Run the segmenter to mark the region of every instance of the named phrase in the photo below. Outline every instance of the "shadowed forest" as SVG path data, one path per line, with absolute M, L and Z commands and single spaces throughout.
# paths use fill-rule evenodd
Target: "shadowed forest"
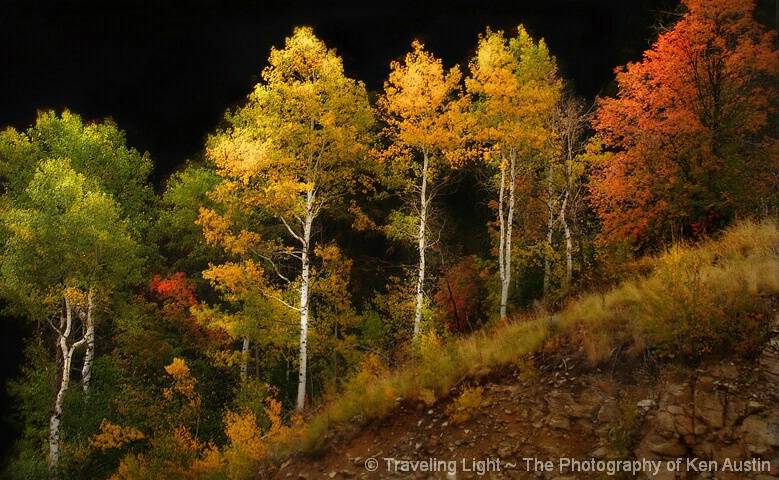
M 615 70 L 615 94 L 588 104 L 572 92 L 543 39 L 532 37 L 521 25 L 509 32 L 487 30 L 474 41 L 474 58 L 450 70 L 418 40 L 391 68 L 382 91 L 369 93 L 360 80 L 347 77 L 341 59 L 308 28 L 298 28 L 270 55 L 253 91 L 208 137 L 201 156 L 174 172 L 159 192 L 152 187 L 153 158 L 128 146 L 120 126 L 109 120 L 94 122 L 70 111 L 42 111 L 29 129 L 0 131 L 0 292 L 8 314 L 24 319 L 29 328 L 22 374 L 9 383 L 18 435 L 4 472 L 8 478 L 257 479 L 295 452 L 317 452 L 330 429 L 389 416 L 399 398 L 429 403 L 465 377 L 518 361 L 535 349 L 580 346 L 594 366 L 622 348 L 686 369 L 715 354 L 754 358 L 767 338 L 779 288 L 776 269 L 779 166 L 776 33 L 754 20 L 752 1 L 686 0 L 642 58 Z M 578 341 L 565 336 L 577 329 L 591 335 Z

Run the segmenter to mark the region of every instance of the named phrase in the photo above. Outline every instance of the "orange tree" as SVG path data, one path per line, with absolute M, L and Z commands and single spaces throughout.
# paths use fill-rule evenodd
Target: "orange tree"
M 607 152 L 596 169 L 591 187 L 593 204 L 603 224 L 603 233 L 607 238 L 627 240 L 640 248 L 667 238 L 674 231 L 695 235 L 718 228 L 737 216 L 776 208 L 777 165 L 776 110 L 777 53 L 774 44 L 775 31 L 767 32 L 753 19 L 754 2 L 738 0 L 683 0 L 687 11 L 673 28 L 661 34 L 641 62 L 629 64 L 617 70 L 618 96 L 601 100 L 593 125 Z

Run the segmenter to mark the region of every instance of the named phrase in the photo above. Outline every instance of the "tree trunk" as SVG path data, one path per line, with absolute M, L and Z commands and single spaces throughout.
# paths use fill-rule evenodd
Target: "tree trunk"
M 93 314 L 94 306 L 93 291 L 90 289 L 88 296 L 85 331 L 86 350 L 83 367 L 82 368 L 82 387 L 84 391 L 88 393 L 91 379 L 91 372 L 94 358 L 95 344 L 95 331 Z
M 547 189 L 548 217 L 547 222 L 546 248 L 544 254 L 544 266 L 543 289 L 543 294 L 545 295 L 549 292 L 551 277 L 551 257 L 553 236 L 554 216 L 553 186 L 552 177 L 552 173 L 553 173 L 551 161 L 548 168 Z
M 499 247 L 499 267 L 501 283 L 501 290 L 500 313 L 501 320 L 507 320 L 507 307 L 509 290 L 511 279 L 512 234 L 515 199 L 516 173 L 516 151 L 509 152 L 508 196 L 506 200 L 506 180 L 507 168 L 505 164 L 505 154 L 502 153 L 501 178 L 499 197 L 499 209 L 498 216 L 500 232 Z M 504 218 L 504 206 L 507 201 L 508 205 L 508 210 Z
M 309 252 L 311 233 L 314 215 L 314 191 L 310 189 L 307 193 L 306 215 L 305 215 L 301 257 L 302 268 L 300 292 L 300 338 L 299 355 L 300 359 L 299 364 L 299 378 L 296 407 L 299 412 L 303 412 L 305 408 L 305 392 L 307 372 L 307 340 L 309 305 L 309 288 L 310 266 Z
M 60 323 L 58 332 L 57 346 L 62 359 L 62 365 L 60 387 L 56 395 L 49 426 L 49 454 L 48 463 L 50 479 L 58 479 L 58 466 L 60 447 L 60 426 L 62 418 L 64 399 L 69 387 L 73 353 L 87 342 L 86 331 L 80 340 L 68 346 L 68 344 L 73 328 L 73 310 L 69 299 L 65 297 L 63 311 L 60 315 Z
M 565 284 L 566 288 L 570 287 L 572 279 L 572 238 L 571 231 L 566 216 L 567 204 L 569 196 L 569 192 L 567 189 L 560 210 L 559 217 L 563 227 L 566 241 L 566 273 Z
M 428 150 L 423 148 L 423 156 L 422 181 L 420 193 L 420 219 L 418 235 L 418 245 L 419 259 L 418 276 L 416 290 L 416 302 L 413 340 L 417 340 L 420 330 L 424 297 L 425 262 L 427 217 L 428 200 L 427 195 L 428 156 Z
M 248 364 L 250 344 L 250 340 L 248 336 L 244 336 L 242 342 L 241 359 L 240 375 L 240 379 L 243 386 L 246 382 L 248 371 Z

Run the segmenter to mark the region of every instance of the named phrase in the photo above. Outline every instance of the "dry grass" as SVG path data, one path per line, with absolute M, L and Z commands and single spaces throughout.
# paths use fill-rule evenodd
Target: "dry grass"
M 779 292 L 779 238 L 776 221 L 753 222 L 744 221 L 727 230 L 721 237 L 707 241 L 695 247 L 677 245 L 664 254 L 653 259 L 654 271 L 645 279 L 626 283 L 604 294 L 581 298 L 560 314 L 564 324 L 578 327 L 582 344 L 592 364 L 606 359 L 617 346 L 627 345 L 636 352 L 648 347 L 661 356 L 693 361 L 711 352 L 732 352 L 748 355 L 754 354 L 769 326 L 770 308 Z
M 645 279 L 628 282 L 606 293 L 584 296 L 574 301 L 556 316 L 532 319 L 518 323 L 500 324 L 491 329 L 446 343 L 434 334 L 422 336 L 416 361 L 394 372 L 377 366 L 375 359 L 363 368 L 338 397 L 331 400 L 308 424 L 308 436 L 302 449 L 312 451 L 320 447 L 327 432 L 339 425 L 361 423 L 383 418 L 395 410 L 400 399 L 432 404 L 438 398 L 448 395 L 451 388 L 464 379 L 479 379 L 500 366 L 513 365 L 524 369 L 523 357 L 537 349 L 550 338 L 564 336 L 576 343 L 594 365 L 610 358 L 616 350 L 642 352 L 647 347 L 661 355 L 691 360 L 713 351 L 751 354 L 759 344 L 771 318 L 770 308 L 779 293 L 779 238 L 776 221 L 741 222 L 717 238 L 694 247 L 678 246 L 647 262 L 654 267 Z

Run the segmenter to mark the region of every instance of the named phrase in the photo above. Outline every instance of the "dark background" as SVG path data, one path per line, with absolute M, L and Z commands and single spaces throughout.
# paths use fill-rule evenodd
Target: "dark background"
M 206 135 L 213 130 L 227 108 L 242 102 L 265 65 L 271 46 L 281 47 L 296 25 L 307 25 L 343 58 L 348 74 L 364 81 L 369 90 L 379 91 L 388 74 L 390 61 L 404 57 L 413 39 L 421 39 L 448 67 L 458 63 L 465 66 L 477 44 L 477 36 L 487 27 L 509 31 L 522 22 L 535 38 L 544 37 L 560 63 L 563 75 L 573 81 L 578 92 L 592 99 L 612 80 L 614 66 L 639 58 L 654 36 L 653 26 L 660 12 L 675 9 L 677 0 L 561 0 L 431 1 L 362 3 L 293 1 L 276 3 L 242 0 L 73 1 L 5 1 L 0 18 L 0 127 L 11 125 L 21 130 L 34 121 L 37 109 L 70 109 L 88 120 L 112 117 L 127 134 L 129 144 L 142 151 L 149 151 L 157 166 L 154 180 L 159 181 L 178 165 L 201 149 Z
M 324 1 L 267 2 L 242 0 L 70 1 L 0 0 L 0 128 L 25 129 L 35 120 L 37 109 L 70 109 L 90 121 L 111 117 L 126 131 L 129 146 L 149 152 L 155 164 L 154 182 L 161 189 L 166 177 L 188 158 L 195 158 L 227 108 L 239 105 L 255 84 L 272 46 L 281 47 L 296 25 L 307 25 L 343 58 L 348 75 L 364 81 L 370 91 L 380 91 L 392 60 L 403 58 L 414 38 L 424 41 L 428 49 L 444 61 L 445 66 L 466 65 L 486 27 L 510 31 L 522 22 L 535 38 L 545 38 L 563 73 L 578 93 L 591 101 L 598 94 L 613 93 L 613 68 L 638 59 L 655 37 L 658 20 L 678 6 L 678 0 L 557 0 L 433 1 L 356 3 Z M 32 328 L 19 320 L 0 317 L 0 383 L 19 372 L 24 334 Z M 775 24 L 775 0 L 760 1 L 763 23 Z M 9 427 L 0 425 L 0 456 L 7 452 L 14 435 Z M 0 411 L 8 418 L 12 413 L 6 393 L 0 388 Z

